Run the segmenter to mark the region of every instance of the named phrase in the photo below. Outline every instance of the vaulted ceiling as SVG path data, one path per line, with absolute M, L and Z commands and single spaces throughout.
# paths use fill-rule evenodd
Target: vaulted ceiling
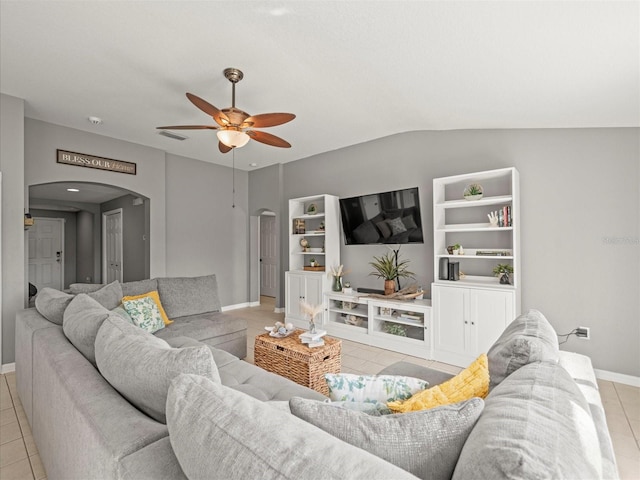
M 28 117 L 145 145 L 175 154 L 231 166 L 231 154 L 220 154 L 213 130 L 181 131 L 190 138 L 181 142 L 158 135 L 156 125 L 213 124 L 213 120 L 188 101 L 184 92 L 193 92 L 219 108 L 231 106 L 231 86 L 222 73 L 226 67 L 239 67 L 246 76 L 236 87 L 236 106 L 252 114 L 271 112 L 294 112 L 298 118 L 284 125 L 263 129 L 289 141 L 293 148 L 283 149 L 252 142 L 236 152 L 236 167 L 247 169 L 294 160 L 404 131 L 462 129 L 515 128 L 623 127 L 640 126 L 640 9 L 638 1 L 120 1 L 2 1 L 0 5 L 0 92 L 25 99 L 25 113 Z M 87 117 L 99 116 L 104 123 L 94 126 Z

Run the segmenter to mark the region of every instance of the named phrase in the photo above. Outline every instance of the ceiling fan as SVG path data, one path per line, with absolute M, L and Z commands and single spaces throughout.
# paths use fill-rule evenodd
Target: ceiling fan
M 235 107 L 235 86 L 244 76 L 242 71 L 236 68 L 225 68 L 224 75 L 232 84 L 232 106 L 221 110 L 194 94 L 186 93 L 187 98 L 198 108 L 212 117 L 218 125 L 197 125 L 165 126 L 157 127 L 157 129 L 170 130 L 205 129 L 218 130 L 217 135 L 219 142 L 218 146 L 221 153 L 226 153 L 233 149 L 242 147 L 251 139 L 269 145 L 288 149 L 292 145 L 283 139 L 271 134 L 253 129 L 281 125 L 294 119 L 296 115 L 288 113 L 267 113 L 252 116 L 245 112 Z

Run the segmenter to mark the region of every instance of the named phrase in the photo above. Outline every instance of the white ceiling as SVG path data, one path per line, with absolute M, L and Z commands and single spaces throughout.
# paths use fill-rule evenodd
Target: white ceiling
M 33 185 L 29 187 L 30 209 L 51 209 L 69 211 L 77 211 L 82 208 L 74 204 L 81 203 L 85 203 L 100 204 L 130 193 L 129 191 L 120 188 L 102 184 L 83 182 L 56 182 L 52 183 L 37 185 Z M 69 188 L 75 189 L 79 191 L 68 191 Z M 47 200 L 45 203 L 40 200 Z
M 162 125 L 212 124 L 212 119 L 192 105 L 184 95 L 188 90 L 220 108 L 231 106 L 231 85 L 222 75 L 224 67 L 240 67 L 246 75 L 236 88 L 236 106 L 252 114 L 283 111 L 297 114 L 295 121 L 264 130 L 289 140 L 292 149 L 273 148 L 253 141 L 236 152 L 236 166 L 245 169 L 294 160 L 400 132 L 419 130 L 509 128 L 621 127 L 640 126 L 640 3 L 636 1 L 320 1 L 0 1 L 0 91 L 24 99 L 28 117 L 154 147 L 175 154 L 231 166 L 231 154 L 219 154 L 214 131 L 181 131 L 191 138 L 181 142 L 162 137 L 154 127 Z M 105 123 L 96 127 L 86 120 L 89 115 L 101 117 Z

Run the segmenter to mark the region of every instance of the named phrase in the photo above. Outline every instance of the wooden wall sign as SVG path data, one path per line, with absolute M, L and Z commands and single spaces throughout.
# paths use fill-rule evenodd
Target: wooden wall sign
M 57 163 L 79 166 L 104 170 L 128 174 L 136 175 L 136 165 L 135 163 L 111 159 L 89 155 L 57 149 Z

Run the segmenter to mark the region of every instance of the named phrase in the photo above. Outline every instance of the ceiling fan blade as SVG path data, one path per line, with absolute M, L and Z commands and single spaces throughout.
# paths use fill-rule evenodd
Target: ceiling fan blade
M 186 93 L 187 98 L 197 107 L 204 112 L 213 117 L 213 118 L 220 126 L 224 126 L 230 124 L 229 118 L 222 112 L 217 108 L 201 98 L 195 95 L 190 93 Z
M 212 129 L 214 130 L 219 128 L 217 126 L 197 125 L 183 125 L 181 126 L 164 126 L 156 127 L 156 129 L 169 130 L 178 130 L 199 129 Z
M 242 125 L 243 128 L 251 127 L 258 128 L 270 127 L 286 123 L 296 118 L 296 115 L 288 113 L 268 113 L 266 114 L 262 114 L 251 116 L 245 119 Z
M 232 147 L 230 147 L 226 145 L 221 142 L 219 142 L 218 147 L 219 147 L 219 151 L 224 154 L 232 150 Z
M 281 138 L 271 134 L 265 132 L 259 131 L 247 130 L 245 133 L 250 136 L 254 140 L 272 146 L 284 148 L 290 148 L 291 144 Z

